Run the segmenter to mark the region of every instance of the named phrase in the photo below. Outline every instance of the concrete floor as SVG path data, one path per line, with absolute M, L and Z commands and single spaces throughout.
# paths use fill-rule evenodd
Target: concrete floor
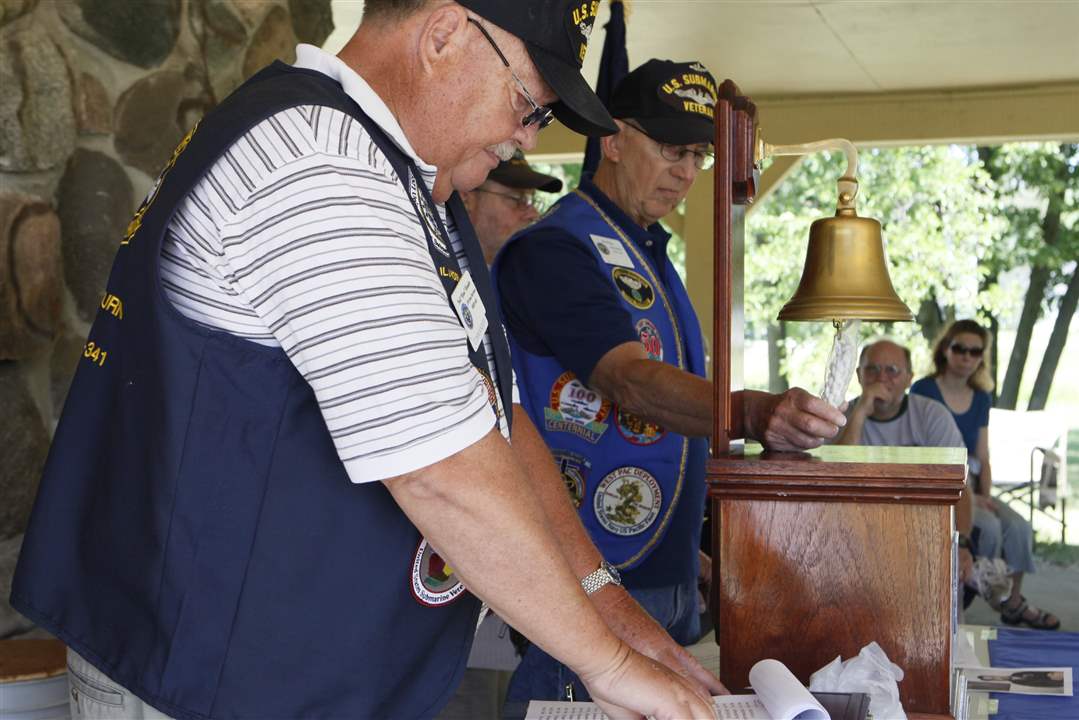
M 1030 604 L 1054 614 L 1061 619 L 1060 631 L 1079 632 L 1079 564 L 1066 567 L 1052 564 L 1036 558 L 1037 572 L 1024 577 L 1022 592 Z M 970 624 L 985 625 L 1004 625 L 998 613 L 978 597 L 964 613 L 963 622 Z

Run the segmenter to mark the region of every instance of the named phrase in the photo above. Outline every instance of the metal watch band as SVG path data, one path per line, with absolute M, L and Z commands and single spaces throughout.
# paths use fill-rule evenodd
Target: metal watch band
M 599 567 L 594 571 L 581 579 L 581 585 L 587 596 L 590 596 L 608 584 L 620 585 L 621 581 L 617 570 L 606 561 L 601 561 Z

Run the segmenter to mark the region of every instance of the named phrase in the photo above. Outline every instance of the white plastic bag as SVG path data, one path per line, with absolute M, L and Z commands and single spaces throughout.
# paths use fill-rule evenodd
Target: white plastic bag
M 874 641 L 864 647 L 857 656 L 842 662 L 839 656 L 811 676 L 809 690 L 820 692 L 860 692 L 870 695 L 870 712 L 875 720 L 907 720 L 899 698 L 898 682 L 904 678 L 903 670 L 889 660 L 881 647 Z

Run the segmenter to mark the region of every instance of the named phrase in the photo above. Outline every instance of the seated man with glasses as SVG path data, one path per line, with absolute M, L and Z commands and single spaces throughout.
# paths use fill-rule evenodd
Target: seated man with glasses
M 482 249 L 486 263 L 490 265 L 498 251 L 513 234 L 523 229 L 538 219 L 539 214 L 535 206 L 535 192 L 559 193 L 563 186 L 562 181 L 555 177 L 538 172 L 531 167 L 519 149 L 510 160 L 502 161 L 488 176 L 485 182 L 474 190 L 460 193 Z
M 493 271 L 507 326 L 522 403 L 557 462 L 570 498 L 608 565 L 599 588 L 622 582 L 633 597 L 678 641 L 687 645 L 700 639 L 698 578 L 711 564 L 699 551 L 706 492 L 704 474 L 713 410 L 713 389 L 706 377 L 701 327 L 682 282 L 666 254 L 670 234 L 658 223 L 683 201 L 700 172 L 714 163 L 716 80 L 701 63 L 650 60 L 629 74 L 615 87 L 609 107 L 619 131 L 602 142 L 602 157 L 594 176 L 584 176 L 578 188 L 560 200 L 539 222 L 512 238 L 496 259 Z M 776 449 L 810 448 L 835 435 L 844 418 L 837 409 L 797 388 L 782 395 L 745 391 L 741 396 L 746 434 Z M 560 699 L 571 685 L 578 700 L 586 696 L 575 675 L 534 645 L 526 651 L 510 685 L 507 700 Z

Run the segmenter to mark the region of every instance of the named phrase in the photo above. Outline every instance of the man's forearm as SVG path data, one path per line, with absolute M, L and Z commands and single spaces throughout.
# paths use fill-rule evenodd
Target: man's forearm
M 537 498 L 546 516 L 549 528 L 558 542 L 566 560 L 578 578 L 583 577 L 598 567 L 601 556 L 583 526 L 576 510 L 573 506 L 559 470 L 550 452 L 522 406 L 514 404 L 513 409 L 513 429 L 512 448 L 520 463 L 526 470 L 530 489 Z
M 595 672 L 614 659 L 622 647 L 586 597 L 547 523 L 549 519 L 534 501 L 522 468 L 506 441 L 494 430 L 482 440 L 451 457 L 421 471 L 385 481 L 398 504 L 470 590 L 489 604 L 500 616 L 548 652 L 580 673 Z M 543 578 L 543 588 L 537 591 L 535 577 Z
M 662 362 L 648 359 L 634 359 L 623 363 L 617 376 L 601 379 L 596 388 L 631 413 L 679 434 L 695 437 L 707 437 L 713 433 L 713 386 L 710 381 Z

